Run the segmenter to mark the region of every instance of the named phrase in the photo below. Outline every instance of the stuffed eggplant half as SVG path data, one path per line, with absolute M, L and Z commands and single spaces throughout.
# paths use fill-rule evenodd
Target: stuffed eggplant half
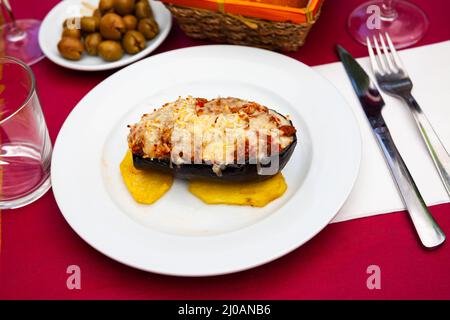
M 129 127 L 128 144 L 132 153 L 134 166 L 139 170 L 154 169 L 173 173 L 175 177 L 187 179 L 211 179 L 225 181 L 251 181 L 264 180 L 275 175 L 283 169 L 294 151 L 297 141 L 296 130 L 289 119 L 273 110 L 254 102 L 235 98 L 220 98 L 209 100 L 202 98 L 187 97 L 168 103 L 148 114 L 144 114 L 139 122 Z

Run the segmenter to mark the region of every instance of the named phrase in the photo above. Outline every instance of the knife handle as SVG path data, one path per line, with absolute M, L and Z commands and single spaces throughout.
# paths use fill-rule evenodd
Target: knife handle
M 395 145 L 393 140 L 387 127 L 385 126 L 375 129 L 375 135 L 384 155 L 402 198 L 423 246 L 429 249 L 433 249 L 442 244 L 445 240 L 445 235 L 430 213 L 408 169 Z

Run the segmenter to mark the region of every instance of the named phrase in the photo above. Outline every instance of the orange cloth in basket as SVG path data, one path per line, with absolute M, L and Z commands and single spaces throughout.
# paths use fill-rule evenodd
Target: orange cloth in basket
M 162 2 L 179 6 L 190 7 L 215 11 L 221 11 L 225 13 L 244 16 L 284 22 L 288 21 L 299 24 L 313 21 L 320 8 L 323 0 L 252 0 L 248 1 L 242 0 L 161 0 Z M 305 5 L 306 2 L 306 7 L 292 7 L 287 5 Z

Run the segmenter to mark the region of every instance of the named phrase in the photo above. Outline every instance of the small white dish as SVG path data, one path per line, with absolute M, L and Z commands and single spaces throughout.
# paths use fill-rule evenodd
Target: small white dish
M 159 54 L 140 61 L 117 72 L 98 85 L 81 100 L 66 120 L 58 136 L 54 149 L 51 169 L 53 189 L 58 205 L 70 226 L 88 243 L 102 253 L 127 265 L 143 270 L 170 275 L 189 276 L 209 276 L 245 270 L 273 260 L 299 247 L 318 233 L 332 220 L 350 193 L 359 169 L 361 150 L 360 132 L 354 116 L 346 102 L 332 85 L 309 67 L 295 60 L 274 52 L 247 47 L 219 45 L 180 49 Z M 133 200 L 123 183 L 119 170 L 119 165 L 127 149 L 128 124 L 136 123 L 143 113 L 149 112 L 165 103 L 187 95 L 209 98 L 232 96 L 252 100 L 289 115 L 298 131 L 298 145 L 283 171 L 288 187 L 285 195 L 262 208 L 242 206 L 207 205 L 188 192 L 186 182 L 177 179 L 171 189 L 153 205 L 140 205 Z
M 96 71 L 112 69 L 124 66 L 134 62 L 146 56 L 156 49 L 167 37 L 172 25 L 172 19 L 170 13 L 161 2 L 151 0 L 150 2 L 154 15 L 156 21 L 159 27 L 159 33 L 155 38 L 147 42 L 147 47 L 139 53 L 133 55 L 125 54 L 120 60 L 112 62 L 107 62 L 97 56 L 90 56 L 85 53 L 80 61 L 73 61 L 63 58 L 57 49 L 57 45 L 61 38 L 62 26 L 65 19 L 72 17 L 92 15 L 92 10 L 86 7 L 83 3 L 87 3 L 93 7 L 98 7 L 99 0 L 65 0 L 57 4 L 47 15 L 42 22 L 39 34 L 39 44 L 45 56 L 58 65 L 71 69 L 85 71 Z

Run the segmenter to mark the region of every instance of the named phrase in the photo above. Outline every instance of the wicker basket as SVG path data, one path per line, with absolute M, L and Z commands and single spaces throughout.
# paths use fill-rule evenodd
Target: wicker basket
M 258 18 L 248 17 L 204 9 L 180 6 L 166 3 L 166 5 L 178 22 L 182 30 L 189 36 L 196 39 L 207 39 L 218 42 L 259 47 L 279 51 L 295 51 L 304 44 L 307 36 L 312 26 L 319 17 L 320 10 L 318 10 L 314 17 L 303 23 L 297 23 L 267 20 Z

